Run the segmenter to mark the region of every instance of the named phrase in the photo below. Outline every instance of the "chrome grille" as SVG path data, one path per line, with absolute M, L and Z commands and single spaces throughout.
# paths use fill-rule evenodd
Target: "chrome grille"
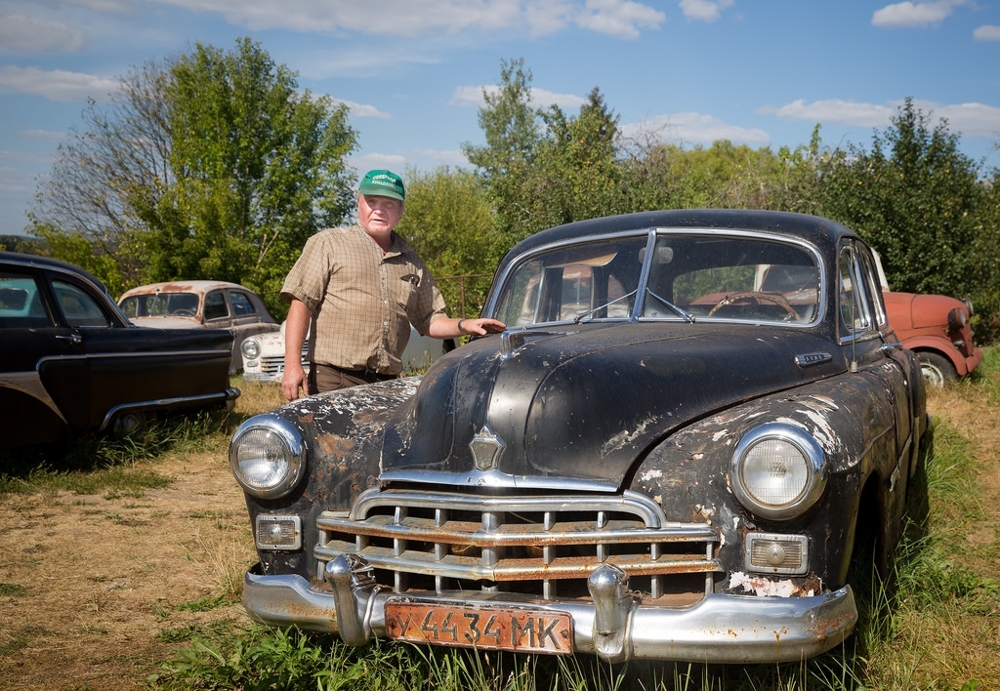
M 545 598 L 586 596 L 586 579 L 597 564 L 612 563 L 628 572 L 632 589 L 654 598 L 672 594 L 711 591 L 712 573 L 721 569 L 712 555 L 719 536 L 709 524 L 667 522 L 659 506 L 645 495 L 627 491 L 624 495 L 542 495 L 502 496 L 462 493 L 371 489 L 361 495 L 349 515 L 326 511 L 318 517 L 319 541 L 314 550 L 320 578 L 326 562 L 345 552 L 361 555 L 373 566 L 377 580 L 399 591 L 473 589 L 529 593 Z

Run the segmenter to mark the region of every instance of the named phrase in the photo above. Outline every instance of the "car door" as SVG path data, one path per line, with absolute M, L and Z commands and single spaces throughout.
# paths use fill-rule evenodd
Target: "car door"
M 842 333 L 841 344 L 853 369 L 869 381 L 859 386 L 854 403 L 863 422 L 864 448 L 868 449 L 868 458 L 861 459 L 866 471 L 874 470 L 882 480 L 885 525 L 894 526 L 899 522 L 889 517 L 902 513 L 908 476 L 909 451 L 912 443 L 912 380 L 904 351 L 888 327 L 877 276 L 868 248 L 860 242 L 850 241 L 843 246 L 840 257 L 840 296 Z M 893 535 L 887 544 L 895 544 Z
M 0 418 L 0 433 L 5 447 L 56 441 L 72 430 L 75 434 L 85 430 L 90 416 L 91 395 L 88 366 L 82 340 L 72 327 L 62 320 L 49 289 L 45 271 L 33 267 L 10 266 L 0 268 L 0 407 L 5 412 Z

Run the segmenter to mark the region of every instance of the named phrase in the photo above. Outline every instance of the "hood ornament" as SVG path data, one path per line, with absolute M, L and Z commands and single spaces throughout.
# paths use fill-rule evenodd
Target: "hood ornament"
M 491 430 L 488 426 L 484 425 L 480 431 L 474 435 L 469 444 L 476 468 L 481 471 L 493 470 L 498 468 L 500 458 L 506 445 L 504 441 Z

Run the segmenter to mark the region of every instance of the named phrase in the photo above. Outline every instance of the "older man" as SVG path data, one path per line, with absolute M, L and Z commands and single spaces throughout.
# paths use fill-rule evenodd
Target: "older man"
M 444 299 L 425 264 L 410 245 L 394 231 L 404 213 L 405 189 L 401 177 L 388 170 L 371 170 L 363 178 L 358 189 L 358 217 L 355 225 L 321 231 L 308 240 L 302 253 L 283 283 L 281 297 L 290 302 L 285 331 L 285 364 L 282 382 L 283 395 L 290 401 L 299 397 L 300 388 L 311 394 L 397 377 L 402 371 L 401 357 L 413 325 L 419 333 L 441 339 L 501 332 L 506 325 L 494 319 L 453 319 L 446 316 Z M 301 348 L 312 325 L 308 356 L 310 371 L 308 382 L 301 364 Z

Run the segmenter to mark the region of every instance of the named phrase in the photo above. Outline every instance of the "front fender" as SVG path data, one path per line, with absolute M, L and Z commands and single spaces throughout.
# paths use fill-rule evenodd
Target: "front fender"
M 262 499 L 245 494 L 251 524 L 256 525 L 257 515 L 300 516 L 303 549 L 295 551 L 257 550 L 264 573 L 296 573 L 307 578 L 314 576 L 315 561 L 306 550 L 317 542 L 316 516 L 322 511 L 347 511 L 361 492 L 378 484 L 383 440 L 386 427 L 398 407 L 414 395 L 421 377 L 410 377 L 324 393 L 288 403 L 269 413 L 290 422 L 300 433 L 304 448 L 306 467 L 299 485 L 289 494 L 275 499 Z M 251 418 L 244 426 L 254 424 Z
M 750 530 L 806 535 L 810 542 L 809 575 L 817 575 L 827 587 L 837 588 L 844 583 L 854 538 L 856 517 L 865 480 L 874 473 L 880 480 L 892 477 L 898 460 L 893 407 L 886 402 L 884 386 L 874 373 L 862 373 L 811 384 L 789 393 L 766 396 L 708 417 L 675 432 L 651 451 L 634 473 L 630 489 L 652 496 L 662 507 L 669 521 L 708 521 L 721 532 L 718 557 L 726 575 L 743 570 L 743 537 Z M 783 520 L 765 519 L 754 515 L 739 503 L 730 486 L 729 469 L 739 440 L 756 426 L 777 422 L 803 429 L 818 441 L 826 457 L 827 483 L 823 493 L 812 507 L 798 516 Z

